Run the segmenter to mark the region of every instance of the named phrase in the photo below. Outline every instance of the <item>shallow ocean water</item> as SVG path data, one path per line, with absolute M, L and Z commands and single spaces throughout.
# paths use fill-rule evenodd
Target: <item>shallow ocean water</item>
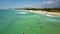
M 15 10 L 0 10 L 0 34 L 60 34 L 60 17 L 52 17 L 40 14 L 39 14 L 28 12 Z

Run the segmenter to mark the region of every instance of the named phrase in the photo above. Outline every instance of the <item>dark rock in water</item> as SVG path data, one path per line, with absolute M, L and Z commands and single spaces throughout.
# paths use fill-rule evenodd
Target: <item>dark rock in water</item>
M 31 26 L 30 25 L 29 30 L 31 30 Z
M 26 33 L 21 33 L 24 34 Z
M 26 28 L 29 30 L 31 30 L 31 26 L 30 26 Z
M 38 27 L 41 28 L 43 28 L 43 26 Z
M 28 30 L 31 30 L 31 26 L 29 26 Z
M 40 26 L 40 28 L 43 28 L 43 26 Z
M 31 29 L 31 26 L 30 27 Z
M 30 28 L 27 30 L 32 30 Z

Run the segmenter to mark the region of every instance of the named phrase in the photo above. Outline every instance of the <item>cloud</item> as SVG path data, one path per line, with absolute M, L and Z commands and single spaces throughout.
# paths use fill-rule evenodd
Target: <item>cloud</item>
M 30 7 L 34 5 L 32 5 L 22 5 L 25 7 Z
M 31 8 L 29 7 L 40 8 L 51 8 L 55 7 L 60 6 L 59 2 L 60 4 L 60 0 L 46 0 L 44 1 L 43 1 L 37 4 L 34 4 L 24 5 L 24 7 L 28 7 Z
M 36 6 L 36 4 L 24 4 L 24 5 L 20 7 L 24 8 L 35 8 Z
M 43 1 L 41 2 L 37 5 L 36 6 L 43 8 L 51 8 L 55 7 L 60 6 L 60 0 L 46 0 L 48 1 Z
M 2 8 L 6 7 L 5 8 L 13 7 L 12 8 L 18 7 L 19 9 L 20 7 L 23 8 L 27 8 L 25 7 L 30 8 L 50 8 L 60 6 L 60 0 L 45 0 L 38 2 L 38 0 L 36 2 L 34 1 L 35 2 L 32 1 L 28 2 L 30 1 L 26 2 L 27 1 L 21 2 L 17 2 L 5 1 L 0 2 L 0 7 Z
M 24 7 L 26 7 L 29 8 L 27 7 L 32 8 L 53 8 L 59 6 L 60 6 L 60 0 L 46 0 L 39 3 L 35 4 L 28 4 L 22 6 Z
M 45 4 L 53 4 L 55 2 L 53 1 L 45 1 L 41 3 Z

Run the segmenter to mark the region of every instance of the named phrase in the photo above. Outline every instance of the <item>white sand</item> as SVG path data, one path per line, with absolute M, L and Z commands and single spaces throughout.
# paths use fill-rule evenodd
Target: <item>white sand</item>
M 39 14 L 41 14 L 49 16 L 55 16 L 60 17 L 60 13 L 54 12 L 50 12 L 44 11 L 38 10 L 40 11 L 30 10 L 19 10 L 21 11 L 32 12 Z

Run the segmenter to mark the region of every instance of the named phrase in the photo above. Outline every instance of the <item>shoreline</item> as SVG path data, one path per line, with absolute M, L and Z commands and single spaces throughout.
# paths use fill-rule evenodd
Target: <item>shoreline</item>
M 60 13 L 52 12 L 43 11 L 39 10 L 40 11 L 28 10 L 23 10 L 21 11 L 32 12 L 39 14 L 46 14 L 56 16 L 60 17 Z

